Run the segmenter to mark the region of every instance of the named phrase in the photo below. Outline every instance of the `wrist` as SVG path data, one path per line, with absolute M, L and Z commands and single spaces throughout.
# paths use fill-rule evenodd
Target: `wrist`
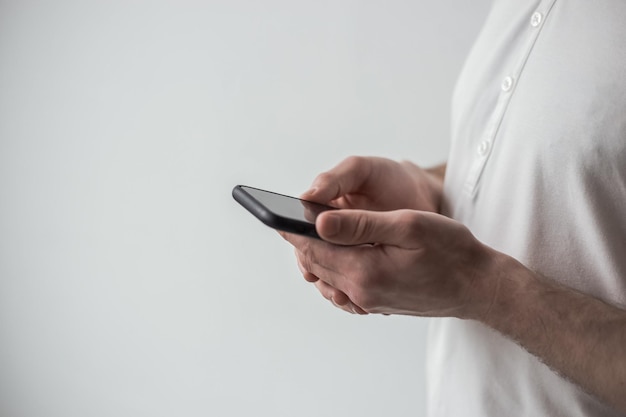
M 444 163 L 424 170 L 429 181 L 433 194 L 433 198 L 435 202 L 435 213 L 441 213 L 441 206 L 443 194 L 443 188 L 446 169 L 447 165 Z
M 400 164 L 412 178 L 414 183 L 414 188 L 416 191 L 416 199 L 412 205 L 406 208 L 441 213 L 441 204 L 443 193 L 443 186 L 446 164 L 442 164 L 432 168 L 425 169 L 409 161 L 401 161 Z
M 553 294 L 557 289 L 554 285 L 532 271 L 513 258 L 490 248 L 495 254 L 490 262 L 488 271 L 484 276 L 483 286 L 486 296 L 482 299 L 481 309 L 476 309 L 477 315 L 471 317 L 517 342 L 530 338 L 536 338 L 534 334 L 541 326 L 541 317 L 553 307 L 546 298 L 546 294 Z
M 507 323 L 515 313 L 516 305 L 528 289 L 533 273 L 516 260 L 509 256 L 483 245 L 482 252 L 477 261 L 478 269 L 472 281 L 469 307 L 467 315 L 463 318 L 476 320 L 496 329 L 500 328 L 502 323 Z
M 426 168 L 425 171 L 432 176 L 439 182 L 442 184 L 444 180 L 446 171 L 447 163 L 443 163 L 429 168 Z

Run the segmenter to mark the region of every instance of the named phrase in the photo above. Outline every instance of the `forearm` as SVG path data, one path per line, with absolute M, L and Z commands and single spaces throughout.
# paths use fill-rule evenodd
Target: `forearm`
M 501 255 L 497 265 L 494 280 L 498 284 L 487 312 L 479 320 L 514 340 L 562 376 L 621 411 L 626 413 L 626 311 L 592 297 L 559 285 L 534 273 L 512 259 Z

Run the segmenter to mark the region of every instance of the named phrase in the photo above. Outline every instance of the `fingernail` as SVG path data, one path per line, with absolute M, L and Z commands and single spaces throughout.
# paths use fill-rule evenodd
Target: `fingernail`
M 314 187 L 312 188 L 311 188 L 302 194 L 304 196 L 312 196 L 319 190 L 315 187 Z
M 340 217 L 337 215 L 329 213 L 326 213 L 324 219 L 325 226 L 324 227 L 324 235 L 329 236 L 327 237 L 332 237 L 336 235 L 340 232 Z

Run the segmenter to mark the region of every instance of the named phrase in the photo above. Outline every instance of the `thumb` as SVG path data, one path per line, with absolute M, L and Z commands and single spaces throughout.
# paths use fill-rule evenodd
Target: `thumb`
M 410 210 L 401 210 L 381 212 L 375 211 L 343 209 L 321 213 L 316 221 L 316 229 L 321 238 L 332 243 L 343 245 L 354 245 L 378 243 L 407 248 L 415 247 L 420 239 L 421 212 Z

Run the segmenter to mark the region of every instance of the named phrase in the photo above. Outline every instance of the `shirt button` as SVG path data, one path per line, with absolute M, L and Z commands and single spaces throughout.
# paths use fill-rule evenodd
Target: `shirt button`
M 541 23 L 543 19 L 543 15 L 539 12 L 535 12 L 531 17 L 530 23 L 532 27 L 538 27 Z
M 514 81 L 512 77 L 510 76 L 506 76 L 508 77 L 505 77 L 501 84 L 501 89 L 505 92 L 506 92 L 510 91 L 513 86 Z
M 483 140 L 480 144 L 478 148 L 478 155 L 483 156 L 483 157 L 487 155 L 489 151 L 491 144 L 489 140 Z

